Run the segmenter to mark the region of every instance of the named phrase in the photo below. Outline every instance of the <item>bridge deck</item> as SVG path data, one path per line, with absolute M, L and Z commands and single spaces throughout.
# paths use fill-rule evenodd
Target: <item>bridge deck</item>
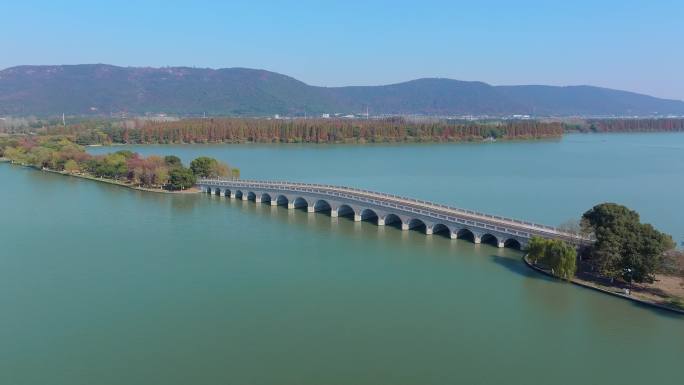
M 321 184 L 297 183 L 293 182 L 220 179 L 201 179 L 197 184 L 232 189 L 276 190 L 285 193 L 310 193 L 328 196 L 332 198 L 343 198 L 384 207 L 388 209 L 396 209 L 433 217 L 437 220 L 444 220 L 456 222 L 458 218 L 476 222 L 487 227 L 493 226 L 502 227 L 509 231 L 512 230 L 516 233 L 524 232 L 527 237 L 534 235 L 565 240 L 574 243 L 584 243 L 590 240 L 574 234 L 566 232 L 554 227 L 458 208 L 432 202 L 394 195 L 349 187 Z M 497 230 L 505 230 L 501 228 Z

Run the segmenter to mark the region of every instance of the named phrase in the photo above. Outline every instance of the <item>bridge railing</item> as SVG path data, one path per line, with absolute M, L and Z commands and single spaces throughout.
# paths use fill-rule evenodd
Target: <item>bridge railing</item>
M 495 215 L 488 214 L 472 210 L 464 209 L 418 199 L 391 194 L 356 188 L 336 185 L 305 183 L 299 182 L 243 180 L 224 178 L 214 178 L 212 179 L 202 179 L 198 180 L 198 184 L 210 184 L 215 183 L 244 185 L 259 188 L 270 188 L 279 186 L 286 187 L 293 187 L 312 188 L 311 192 L 329 194 L 329 191 L 313 191 L 313 188 L 323 188 L 335 190 L 345 190 L 364 193 L 382 197 L 397 199 L 429 206 L 446 209 L 455 212 L 499 221 L 503 221 L 526 226 L 538 230 L 545 232 L 551 232 L 558 236 L 573 240 L 584 239 L 583 237 L 563 231 L 555 227 Z M 374 204 L 378 204 L 385 206 L 382 201 L 373 201 Z M 431 216 L 424 212 L 417 212 L 423 215 Z M 353 199 L 357 197 L 349 196 Z M 437 216 L 436 219 L 442 219 Z

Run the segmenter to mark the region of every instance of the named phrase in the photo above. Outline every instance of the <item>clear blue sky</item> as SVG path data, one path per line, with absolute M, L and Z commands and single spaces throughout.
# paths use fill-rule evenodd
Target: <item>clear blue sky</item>
M 647 1 L 578 0 L 570 1 L 345 1 L 333 2 L 301 0 L 290 3 L 270 1 L 133 1 L 122 4 L 105 1 L 8 1 L 0 5 L 0 68 L 23 64 L 53 64 L 106 63 L 127 66 L 156 66 L 239 67 L 262 68 L 286 74 L 315 85 L 331 86 L 392 83 L 422 77 L 445 77 L 464 80 L 480 80 L 493 84 L 588 84 L 635 91 L 662 97 L 684 99 L 684 1 L 657 0 Z

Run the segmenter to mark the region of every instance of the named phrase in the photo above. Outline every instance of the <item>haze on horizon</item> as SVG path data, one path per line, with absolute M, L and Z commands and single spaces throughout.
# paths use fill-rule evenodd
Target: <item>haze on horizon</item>
M 684 51 L 679 49 L 684 33 L 684 3 L 676 1 L 604 1 L 599 4 L 585 0 L 560 4 L 527 0 L 519 2 L 489 1 L 485 3 L 425 1 L 418 6 L 393 1 L 349 2 L 329 5 L 307 0 L 285 5 L 272 1 L 219 4 L 215 2 L 145 1 L 123 4 L 107 1 L 96 3 L 69 0 L 57 3 L 42 0 L 3 5 L 4 20 L 0 27 L 0 69 L 18 65 L 104 63 L 125 66 L 180 66 L 217 68 L 232 67 L 262 68 L 295 77 L 311 85 L 330 86 L 390 84 L 425 77 L 483 81 L 495 85 L 531 84 L 568 85 L 585 84 L 637 92 L 664 98 L 684 100 Z

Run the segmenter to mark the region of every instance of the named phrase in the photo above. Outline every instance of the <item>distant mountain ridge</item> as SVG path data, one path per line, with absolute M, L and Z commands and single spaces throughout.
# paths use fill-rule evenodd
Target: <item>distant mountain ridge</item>
M 125 111 L 132 114 L 159 113 L 186 115 L 235 115 L 240 116 L 295 115 L 329 113 L 360 113 L 370 109 L 371 114 L 471 115 L 499 116 L 517 114 L 541 116 L 618 116 L 684 114 L 684 101 L 662 99 L 636 93 L 589 86 L 543 86 L 539 85 L 493 86 L 486 83 L 438 78 L 428 78 L 381 86 L 320 87 L 310 85 L 288 76 L 264 70 L 241 68 L 210 69 L 182 67 L 153 68 L 147 67 L 121 67 L 103 64 L 82 64 L 84 65 L 18 66 L 0 70 L 0 115 L 26 116 L 82 115 L 104 115 Z

